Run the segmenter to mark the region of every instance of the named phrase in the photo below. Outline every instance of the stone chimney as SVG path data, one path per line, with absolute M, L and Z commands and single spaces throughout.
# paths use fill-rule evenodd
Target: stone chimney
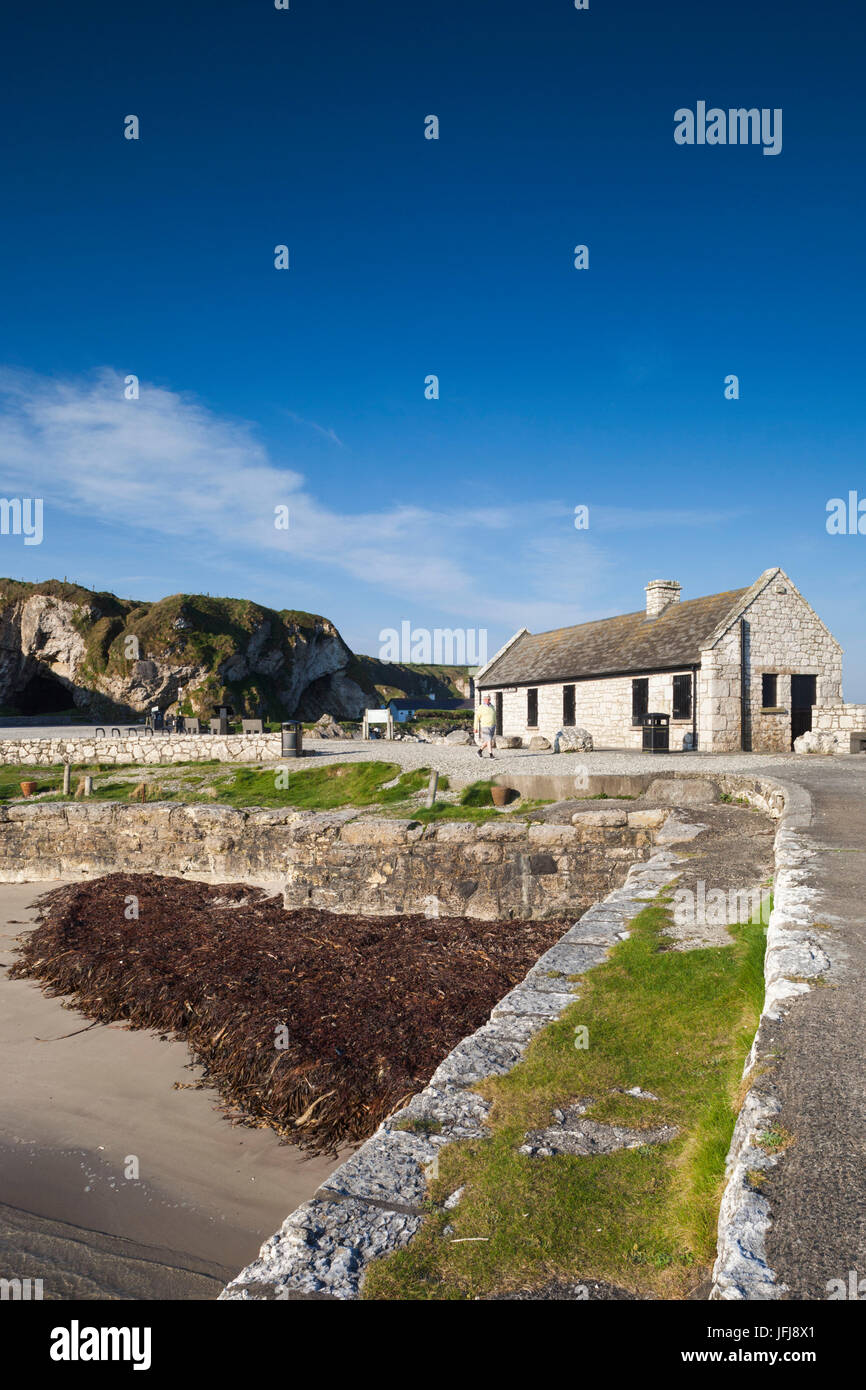
M 681 586 L 679 582 L 672 580 L 653 580 L 645 586 L 646 598 L 646 615 L 648 619 L 656 618 L 672 604 L 680 600 Z

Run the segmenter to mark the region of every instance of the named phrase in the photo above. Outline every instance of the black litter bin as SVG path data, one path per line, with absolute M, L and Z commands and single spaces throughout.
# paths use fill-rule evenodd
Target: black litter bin
M 282 747 L 281 754 L 282 758 L 293 757 L 299 758 L 303 756 L 302 740 L 303 736 L 303 727 L 301 721 L 288 721 L 282 723 L 281 732 Z
M 669 752 L 669 728 L 670 716 L 665 713 L 650 713 L 644 716 L 642 735 L 643 739 L 642 745 L 643 751 L 658 752 Z

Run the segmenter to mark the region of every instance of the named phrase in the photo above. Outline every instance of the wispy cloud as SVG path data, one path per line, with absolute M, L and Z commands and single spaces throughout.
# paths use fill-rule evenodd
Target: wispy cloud
M 346 447 L 333 428 L 323 426 L 314 421 L 309 420 L 288 409 L 284 409 L 283 413 L 291 419 L 297 424 L 308 427 L 335 444 L 341 448 Z
M 600 513 L 607 527 L 666 524 L 705 525 L 703 512 L 642 512 L 608 507 L 592 511 L 592 533 L 575 532 L 568 508 L 550 498 L 519 505 L 391 505 L 380 511 L 342 512 L 318 497 L 300 472 L 272 458 L 250 423 L 220 416 L 189 396 L 142 383 L 140 400 L 125 400 L 121 375 L 107 370 L 92 378 L 62 380 L 0 370 L 3 488 L 45 497 L 47 505 L 67 514 L 86 539 L 86 523 L 96 521 L 135 542 L 165 538 L 165 584 L 170 590 L 179 558 L 206 558 L 212 573 L 215 555 L 226 574 L 261 573 L 267 556 L 300 569 L 322 591 L 352 592 L 366 586 L 377 592 L 376 608 L 386 626 L 419 609 L 451 614 L 456 625 L 549 628 L 595 616 L 614 563 L 593 532 Z M 289 529 L 275 528 L 275 507 L 289 507 Z M 343 604 L 335 601 L 330 607 L 338 619 Z

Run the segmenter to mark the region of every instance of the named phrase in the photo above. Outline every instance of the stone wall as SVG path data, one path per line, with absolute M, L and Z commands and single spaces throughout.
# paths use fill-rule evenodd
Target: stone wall
M 313 847 L 301 842 L 287 874 L 284 896 L 285 906 L 345 910 L 348 901 L 359 912 L 380 914 L 403 910 L 492 919 L 503 917 L 543 919 L 572 915 L 620 882 L 631 863 L 643 860 L 649 852 L 654 812 L 595 811 L 582 814 L 578 825 L 454 822 L 425 827 L 412 821 L 362 819 L 343 825 L 336 833 L 318 837 Z
M 426 827 L 409 820 L 357 819 L 357 810 L 322 813 L 171 804 L 47 803 L 0 808 L 0 882 L 92 877 L 113 872 L 145 872 L 258 883 L 283 893 L 286 906 L 381 914 L 405 911 L 487 919 L 572 917 L 620 882 L 631 864 L 645 860 L 650 851 L 655 812 L 592 811 L 582 814 L 579 826 L 495 822 L 478 824 L 451 822 Z
M 29 738 L 18 740 L 0 740 L 0 762 L 7 764 L 48 766 L 70 761 L 76 764 L 95 762 L 110 764 L 171 764 L 213 759 L 223 762 L 262 762 L 279 760 L 281 753 L 281 734 L 275 733 L 258 735 L 206 735 L 184 734 L 87 738 Z
M 753 752 L 790 752 L 791 742 L 791 674 L 816 675 L 816 707 L 838 704 L 841 696 L 842 651 L 809 605 L 783 574 L 773 577 L 741 614 L 746 623 L 746 736 Z M 709 647 L 702 652 L 698 686 L 699 747 L 707 751 L 721 752 L 741 749 L 740 617 Z M 771 712 L 762 708 L 762 675 L 777 675 L 776 705 Z
M 841 732 L 845 733 L 866 731 L 866 705 L 838 703 L 822 709 L 815 709 L 813 716 L 813 729 L 822 732 Z

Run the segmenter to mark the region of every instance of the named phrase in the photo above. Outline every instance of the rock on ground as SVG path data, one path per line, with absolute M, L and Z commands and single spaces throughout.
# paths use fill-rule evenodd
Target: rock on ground
M 557 736 L 559 751 L 571 751 L 592 752 L 594 747 L 592 735 L 585 729 L 578 727 L 562 729 Z
M 800 754 L 835 754 L 842 751 L 842 736 L 835 732 L 816 731 L 812 730 L 801 735 L 794 741 L 794 752 Z

